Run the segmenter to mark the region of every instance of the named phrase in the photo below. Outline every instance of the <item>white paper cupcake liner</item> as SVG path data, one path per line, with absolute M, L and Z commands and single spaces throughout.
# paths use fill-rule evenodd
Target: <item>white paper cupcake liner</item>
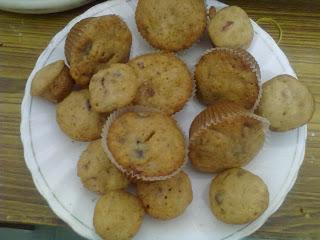
M 152 108 L 141 106 L 128 106 L 115 111 L 110 115 L 105 124 L 102 130 L 101 137 L 102 141 L 101 141 L 103 149 L 109 158 L 112 163 L 131 180 L 136 181 L 140 180 L 145 181 L 153 181 L 164 180 L 172 177 L 179 173 L 186 164 L 188 159 L 188 143 L 187 139 L 178 123 L 176 121 L 176 125 L 182 134 L 184 138 L 184 143 L 185 153 L 184 160 L 180 167 L 171 173 L 167 175 L 163 176 L 144 176 L 139 174 L 132 170 L 125 169 L 121 164 L 119 164 L 116 160 L 111 152 L 108 147 L 107 138 L 110 127 L 115 119 L 119 118 L 122 115 L 128 112 L 161 112 L 160 110 Z
M 262 94 L 262 85 L 260 68 L 257 62 L 253 56 L 247 51 L 242 49 L 222 48 L 217 47 L 215 48 L 209 49 L 203 52 L 203 54 L 199 57 L 196 65 L 195 66 L 195 70 L 199 63 L 201 58 L 208 54 L 212 52 L 219 51 L 224 51 L 234 55 L 238 56 L 244 61 L 248 63 L 249 63 L 250 68 L 256 75 L 258 86 L 258 95 L 256 100 L 253 106 L 249 111 L 254 112 L 258 106 L 259 105 Z
M 255 119 L 262 123 L 263 131 L 265 135 L 265 141 L 267 142 L 268 137 L 269 139 L 270 131 L 269 129 L 270 123 L 267 119 L 248 111 L 239 111 L 237 112 L 228 112 L 220 116 L 215 119 L 210 119 L 206 121 L 203 125 L 199 127 L 197 131 L 192 134 L 189 139 L 190 142 L 194 140 L 194 138 L 198 137 L 201 131 L 202 131 L 210 127 L 210 126 L 219 124 L 227 120 L 234 119 L 239 116 L 243 116 Z

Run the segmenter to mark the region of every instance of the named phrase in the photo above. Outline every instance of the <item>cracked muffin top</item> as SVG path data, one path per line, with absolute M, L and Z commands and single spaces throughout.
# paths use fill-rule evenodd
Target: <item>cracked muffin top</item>
M 118 168 L 130 176 L 140 178 L 144 180 L 154 180 L 164 178 L 173 174 L 178 171 L 185 161 L 185 147 L 184 138 L 174 119 L 159 112 L 127 112 L 114 120 L 111 124 L 107 134 L 107 147 L 112 155 L 114 161 Z

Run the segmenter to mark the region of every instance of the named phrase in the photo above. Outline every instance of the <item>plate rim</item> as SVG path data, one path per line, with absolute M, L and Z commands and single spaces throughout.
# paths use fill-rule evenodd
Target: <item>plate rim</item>
M 98 4 L 89 9 L 72 20 L 60 31 L 53 37 L 48 45 L 40 55 L 33 69 L 28 78 L 25 88 L 24 95 L 21 106 L 21 122 L 20 127 L 21 139 L 24 151 L 24 159 L 37 189 L 45 199 L 52 210 L 57 216 L 65 222 L 75 231 L 80 235 L 86 238 L 99 238 L 96 234 L 85 231 L 73 217 L 66 213 L 66 210 L 57 202 L 59 201 L 53 199 L 55 193 L 48 191 L 47 186 L 42 185 L 41 181 L 45 181 L 43 178 L 38 166 L 36 166 L 34 154 L 31 145 L 31 130 L 29 124 L 30 115 L 28 109 L 32 103 L 32 97 L 30 94 L 31 81 L 38 68 L 43 65 L 53 51 L 57 41 L 61 41 L 64 37 L 66 32 L 77 22 L 80 20 L 98 12 L 97 9 L 110 7 L 114 5 L 128 2 L 131 0 L 110 0 L 110 1 Z M 307 126 L 305 125 L 297 129 L 298 133 L 298 141 L 296 149 L 297 153 L 296 158 L 292 160 L 297 168 L 295 172 L 291 169 L 289 170 L 287 179 L 292 180 L 282 183 L 287 187 L 283 197 L 276 195 L 272 208 L 268 210 L 268 216 L 265 214 L 258 218 L 259 220 L 248 224 L 222 239 L 238 239 L 249 235 L 258 230 L 275 211 L 280 207 L 296 180 L 299 170 L 304 159 L 305 149 L 305 143 L 307 135 Z M 259 30 L 259 34 L 262 34 L 267 43 L 276 46 L 276 55 L 281 58 L 281 63 L 285 64 L 287 68 L 291 68 L 293 76 L 295 74 L 286 56 L 278 46 L 269 34 L 268 34 L 254 22 L 252 21 L 254 28 Z M 225 4 L 215 1 L 223 6 L 227 6 Z M 254 226 L 248 230 L 249 225 Z

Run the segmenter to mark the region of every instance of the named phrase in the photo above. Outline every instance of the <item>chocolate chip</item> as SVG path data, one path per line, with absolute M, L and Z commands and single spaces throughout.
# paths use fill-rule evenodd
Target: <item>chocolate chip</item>
M 91 108 L 91 105 L 88 99 L 86 101 L 86 107 L 90 112 Z
M 84 45 L 83 52 L 83 54 L 86 55 L 88 55 L 92 48 L 92 43 L 93 42 L 89 41 Z
M 172 188 L 169 188 L 168 191 L 172 191 Z
M 224 193 L 222 192 L 217 192 L 215 195 L 215 200 L 218 204 L 219 205 L 223 203 L 224 197 Z
M 227 30 L 230 26 L 234 24 L 234 22 L 232 21 L 227 21 L 225 25 L 223 26 L 222 31 L 223 31 Z
M 167 199 L 167 196 L 165 194 L 164 198 Z
M 143 62 L 137 62 L 138 67 L 141 69 L 143 69 L 145 67 Z
M 239 169 L 237 173 L 237 176 L 240 177 L 244 175 L 245 173 L 245 171 L 241 169 Z
M 140 149 L 135 149 L 134 152 L 135 157 L 138 158 L 143 158 L 144 156 L 144 151 Z

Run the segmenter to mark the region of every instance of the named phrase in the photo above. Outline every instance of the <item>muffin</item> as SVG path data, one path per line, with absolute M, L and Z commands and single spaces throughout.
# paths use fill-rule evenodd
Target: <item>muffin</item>
M 111 160 L 119 169 L 134 179 L 140 179 L 148 181 L 165 179 L 177 173 L 185 162 L 185 146 L 184 137 L 182 133 L 174 119 L 159 112 L 138 110 L 129 110 L 121 114 L 114 116 L 114 119 L 109 119 L 102 136 L 107 139 L 104 141 L 105 149 Z
M 104 194 L 111 190 L 123 189 L 127 187 L 129 182 L 126 178 L 111 162 L 104 151 L 101 144 L 101 140 L 99 139 L 89 144 L 85 151 L 83 151 L 78 162 L 77 167 L 77 174 L 80 178 L 84 186 L 89 190 L 95 192 L 99 194 Z
M 303 85 L 304 84 L 295 78 L 285 74 L 277 76 L 263 84 L 263 92 L 260 104 L 257 110 L 257 114 L 267 118 L 270 122 L 270 130 L 282 132 L 299 127 L 307 123 L 312 117 L 315 108 L 313 97 L 307 87 Z
M 176 51 L 188 48 L 201 37 L 206 28 L 206 11 L 205 2 L 202 0 L 186 0 L 182 1 L 176 0 L 164 0 L 160 1 L 154 0 L 139 0 L 136 8 L 135 17 L 137 27 L 142 36 L 148 41 L 150 45 L 156 48 L 172 51 Z
M 231 168 L 217 175 L 212 181 L 210 186 L 209 195 L 210 206 L 213 214 L 220 220 L 228 224 L 245 224 L 253 221 L 263 214 L 263 212 L 267 209 L 269 202 L 269 193 L 266 185 L 260 177 L 240 168 Z
M 260 92 L 260 70 L 258 65 L 253 56 L 244 50 L 238 49 L 237 50 L 220 48 L 216 48 L 203 55 L 196 66 L 195 73 L 195 78 L 197 86 L 197 96 L 201 102 L 207 105 L 213 104 L 215 102 L 221 100 L 227 100 L 235 102 L 248 109 L 254 109 L 258 103 Z
M 135 72 L 132 67 L 126 64 L 121 64 L 113 64 L 109 67 L 105 69 L 99 71 L 91 78 L 89 86 L 90 98 L 90 102 L 93 109 L 98 112 L 111 112 L 116 109 L 126 106 L 132 102 L 137 92 L 139 86 L 139 82 Z
M 156 52 L 158 53 L 151 53 L 136 57 L 129 62 L 129 65 L 133 67 L 137 74 L 139 80 L 141 84 L 133 102 L 138 105 L 160 109 L 160 110 L 169 115 L 181 110 L 192 94 L 192 82 L 191 75 L 185 63 L 178 58 L 172 53 Z
M 182 214 L 185 210 L 192 200 L 192 189 L 190 181 L 188 176 L 185 172 L 181 172 L 173 177 L 166 180 L 150 182 L 145 182 L 139 181 L 137 184 L 137 193 L 142 202 L 146 212 L 151 216 L 158 219 L 166 220 L 175 218 Z
M 219 11 L 218 10 L 211 19 L 208 25 L 208 31 L 210 38 L 212 42 L 216 47 L 237 48 L 241 48 L 245 49 L 249 47 L 253 39 L 254 33 L 250 20 L 248 16 L 244 10 L 237 6 L 230 6 L 226 7 Z
M 234 103 L 225 101 L 223 102 L 218 102 L 208 107 L 195 117 L 191 125 L 189 136 L 190 137 L 189 150 L 189 154 L 193 167 L 201 171 L 214 173 L 222 171 L 229 168 L 238 167 L 245 165 L 254 158 L 263 146 L 265 139 L 265 121 L 242 107 Z
M 89 92 L 86 88 L 85 90 L 71 92 L 64 100 L 57 105 L 56 112 L 56 116 L 57 122 L 61 130 L 72 139 L 80 141 L 90 141 L 98 139 L 100 136 L 102 127 L 105 120 L 105 116 L 93 111 L 89 101 Z
M 113 63 L 120 63 L 127 62 L 129 58 L 131 48 L 132 38 L 131 33 L 125 22 L 118 15 L 107 15 L 105 16 L 87 18 L 80 21 L 73 26 L 67 36 L 65 46 L 65 52 L 66 58 L 70 66 L 70 71 L 71 75 L 77 84 L 81 86 L 87 86 L 93 74 L 109 66 Z
M 122 190 L 113 190 L 115 191 L 110 191 L 100 198 L 97 203 L 94 210 L 93 224 L 96 232 L 99 236 L 105 240 L 125 240 L 130 239 L 137 233 L 141 226 L 144 214 L 144 210 L 141 201 L 134 195 L 129 193 Z
M 49 64 L 38 71 L 34 77 L 32 81 L 31 88 L 31 96 L 39 96 L 44 98 L 50 101 L 55 103 L 59 102 L 65 98 L 71 91 L 73 86 L 73 81 L 69 73 L 69 69 L 65 64 L 63 60 L 59 60 Z

